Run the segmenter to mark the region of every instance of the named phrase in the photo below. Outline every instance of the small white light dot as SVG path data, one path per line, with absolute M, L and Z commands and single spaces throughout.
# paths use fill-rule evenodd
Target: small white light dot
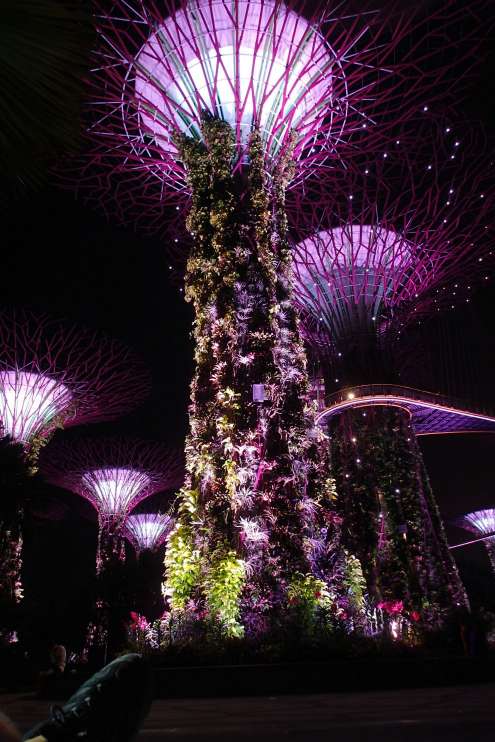
M 447 127 L 445 130 L 446 133 L 450 133 L 451 129 L 450 127 Z
M 456 147 L 460 145 L 460 142 L 458 141 L 456 141 L 455 144 Z
M 359 463 L 357 464 L 361 463 L 361 459 L 359 458 L 357 458 L 356 461 L 356 463 Z
M 427 166 L 427 169 L 430 170 L 432 169 L 432 165 L 431 164 Z
M 423 108 L 423 111 L 426 111 L 424 112 L 428 111 L 428 107 L 426 104 Z

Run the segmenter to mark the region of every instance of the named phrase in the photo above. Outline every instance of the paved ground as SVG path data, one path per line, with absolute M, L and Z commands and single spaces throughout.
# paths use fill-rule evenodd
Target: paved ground
M 246 741 L 262 742 L 276 740 L 351 742 L 457 742 L 494 742 L 495 738 L 495 683 L 492 685 L 337 694 L 251 698 L 191 699 L 157 700 L 140 735 L 139 740 L 177 740 L 181 742 Z M 23 731 L 45 716 L 50 702 L 35 700 L 32 695 L 0 695 L 0 708 L 14 720 Z

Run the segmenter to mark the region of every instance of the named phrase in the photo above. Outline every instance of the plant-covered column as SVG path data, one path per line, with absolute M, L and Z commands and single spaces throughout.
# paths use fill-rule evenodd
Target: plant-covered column
M 346 411 L 330 421 L 332 460 L 337 481 L 338 505 L 345 526 L 343 536 L 345 545 L 360 559 L 369 593 L 376 607 L 383 611 L 385 625 L 394 626 L 394 632 L 409 630 L 413 624 L 426 630 L 439 628 L 455 606 L 466 606 L 466 596 L 449 549 L 439 513 L 427 479 L 421 454 L 407 412 L 396 407 L 372 407 Z
M 261 140 L 256 131 L 251 138 L 248 165 L 234 167 L 234 135 L 229 125 L 215 118 L 203 118 L 203 144 L 181 137 L 179 144 L 193 195 L 188 227 L 195 241 L 186 273 L 186 296 L 193 304 L 196 372 L 191 387 L 190 435 L 186 446 L 188 478 L 182 497 L 180 517 L 168 541 L 166 591 L 172 610 L 192 609 L 218 623 L 224 633 L 240 636 L 246 627 L 251 634 L 268 630 L 287 606 L 289 589 L 295 578 L 313 578 L 314 540 L 321 535 L 317 517 L 318 499 L 325 498 L 330 485 L 327 476 L 321 481 L 318 451 L 322 441 L 308 399 L 308 385 L 304 354 L 294 312 L 290 304 L 289 259 L 282 199 L 291 157 L 275 173 L 273 191 L 267 188 Z

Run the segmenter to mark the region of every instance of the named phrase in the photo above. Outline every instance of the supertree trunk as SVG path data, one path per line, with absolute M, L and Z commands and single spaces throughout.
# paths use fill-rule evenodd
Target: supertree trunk
M 14 518 L 3 517 L 0 521 L 0 600 L 3 605 L 13 605 L 20 602 L 22 595 L 22 581 L 21 577 L 22 559 L 22 546 L 23 540 L 22 535 L 23 509 L 20 505 L 16 510 Z
M 123 620 L 129 609 L 128 602 L 127 578 L 125 568 L 125 544 L 122 532 L 122 525 L 118 522 L 107 521 L 99 518 L 99 526 L 96 559 L 96 586 L 95 605 L 92 619 L 88 629 L 86 644 L 86 652 L 93 654 L 95 660 L 106 660 L 122 647 L 124 641 Z
M 318 505 L 312 491 L 317 480 L 320 500 L 325 498 L 328 481 L 319 479 L 321 462 L 316 453 L 322 443 L 309 402 L 305 356 L 291 302 L 288 274 L 290 264 L 283 207 L 287 162 L 279 167 L 273 191 L 268 192 L 264 175 L 262 145 L 256 132 L 251 139 L 249 163 L 234 175 L 235 139 L 228 123 L 205 117 L 203 124 L 204 145 L 182 137 L 179 143 L 193 193 L 188 227 L 195 241 L 186 273 L 186 296 L 193 304 L 196 372 L 191 386 L 190 433 L 186 447 L 188 478 L 177 525 L 168 540 L 166 590 L 172 609 L 182 609 L 188 604 L 197 605 L 229 635 L 242 635 L 245 627 L 251 632 L 263 631 L 287 604 L 288 591 L 297 575 L 317 581 L 312 572 L 310 540 L 317 530 L 315 515 Z M 253 399 L 254 385 L 261 385 L 259 402 Z
M 335 469 L 338 494 L 338 508 L 344 520 L 344 543 L 361 561 L 369 593 L 377 607 L 382 609 L 386 623 L 394 615 L 428 630 L 440 628 L 449 615 L 458 607 L 467 605 L 467 599 L 448 545 L 440 515 L 426 473 L 421 453 L 406 410 L 395 407 L 382 406 L 348 410 L 330 421 L 332 461 Z
M 492 569 L 495 575 L 495 541 L 493 540 L 488 540 L 486 541 L 485 542 L 485 548 L 486 548 L 491 565 Z

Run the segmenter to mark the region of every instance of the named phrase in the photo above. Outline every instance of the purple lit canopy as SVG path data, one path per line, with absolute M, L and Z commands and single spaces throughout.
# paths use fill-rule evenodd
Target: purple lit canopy
M 159 513 L 141 513 L 137 514 L 132 514 L 127 517 L 125 528 L 125 535 L 134 547 L 137 553 L 143 550 L 155 550 L 164 542 L 173 525 L 173 520 L 170 515 Z
M 183 474 L 182 454 L 166 449 L 162 444 L 117 438 L 113 439 L 83 439 L 71 444 L 61 441 L 49 447 L 43 455 L 41 461 L 41 472 L 51 483 L 77 493 L 89 500 L 97 510 L 101 522 L 123 522 L 128 513 L 142 500 L 156 492 L 181 486 Z
M 484 162 L 484 152 L 477 148 L 477 132 L 462 134 L 451 126 L 438 130 L 426 123 L 417 131 L 422 145 L 417 152 L 410 152 L 398 138 L 390 149 L 377 153 L 374 159 L 364 158 L 336 178 L 332 187 L 315 194 L 307 205 L 307 213 L 293 212 L 294 231 L 301 236 L 294 249 L 294 279 L 296 300 L 303 317 L 305 331 L 311 345 L 331 353 L 340 352 L 344 339 L 361 334 L 377 334 L 392 326 L 399 331 L 402 326 L 440 309 L 453 307 L 470 300 L 471 282 L 481 276 L 485 281 L 487 258 L 492 255 L 493 239 L 489 216 L 494 200 L 493 182 Z
M 146 396 L 149 386 L 149 374 L 133 353 L 119 343 L 94 332 L 65 326 L 61 323 L 23 310 L 0 311 L 0 433 L 11 437 L 14 441 L 27 445 L 37 435 L 47 436 L 58 425 L 68 426 L 117 418 L 140 403 Z
M 463 516 L 456 521 L 456 524 L 469 531 L 480 536 L 494 534 L 493 537 L 490 541 L 495 544 L 495 509 L 488 509 L 471 512 Z
M 441 28 L 444 44 L 449 45 L 450 28 L 457 28 L 464 17 L 449 1 L 429 16 L 409 9 L 407 14 L 354 13 L 324 0 L 315 2 L 271 0 L 195 0 L 147 2 L 117 0 L 111 4 L 96 2 L 96 21 L 100 44 L 95 52 L 90 79 L 87 132 L 93 147 L 76 176 L 79 189 L 90 199 L 100 195 L 105 203 L 113 203 L 120 219 L 136 218 L 148 230 L 159 229 L 164 216 L 170 223 L 170 205 L 181 211 L 189 201 L 189 187 L 173 136 L 182 133 L 201 139 L 201 116 L 206 112 L 230 122 L 236 135 L 240 164 L 252 129 L 259 126 L 265 149 L 267 169 L 273 170 L 281 154 L 294 144 L 295 172 L 291 187 L 331 166 L 337 153 L 367 150 L 390 135 L 390 129 L 422 108 L 425 102 L 445 93 L 448 65 L 434 50 L 433 44 L 404 44 L 405 37 L 427 40 L 432 28 Z M 456 62 L 466 57 L 465 50 L 457 50 Z M 407 107 L 402 103 L 407 85 Z M 465 43 L 471 36 L 466 26 Z

